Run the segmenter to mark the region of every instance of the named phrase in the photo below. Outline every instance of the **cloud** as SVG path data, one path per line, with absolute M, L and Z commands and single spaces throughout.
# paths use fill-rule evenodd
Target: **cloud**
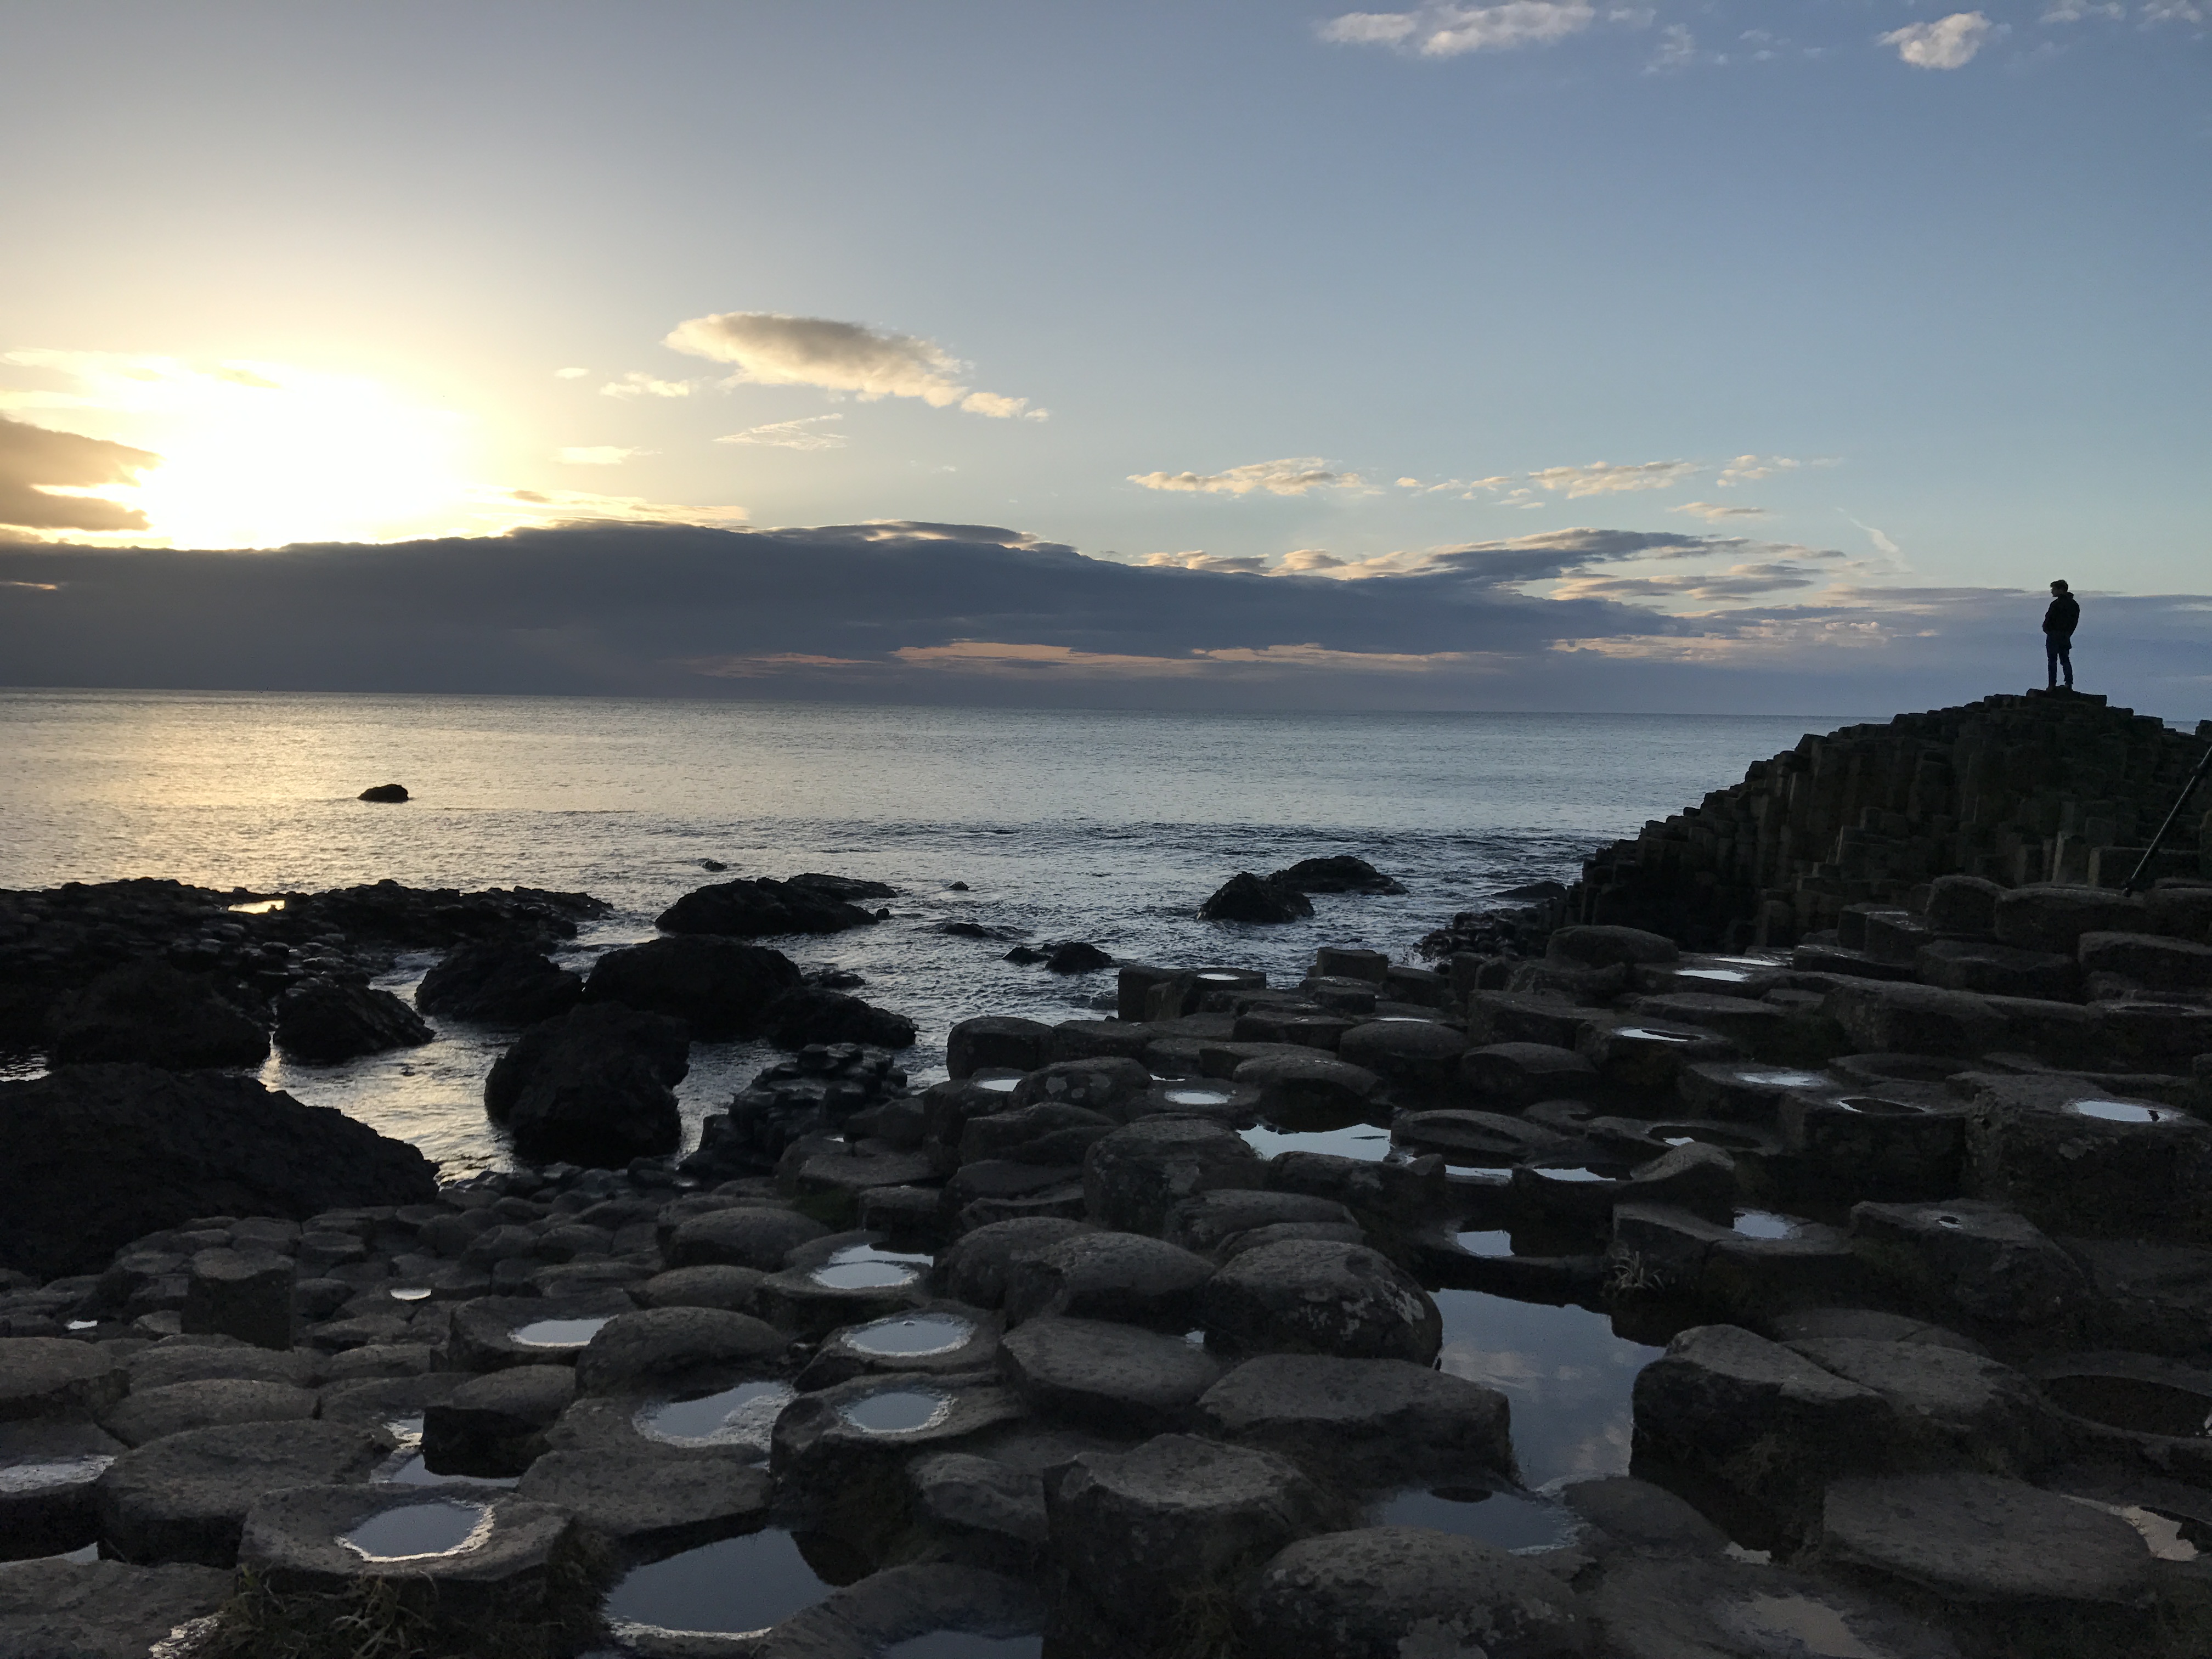
M 1988 40 L 2005 32 L 2003 26 L 1994 25 L 1981 11 L 1953 14 L 1936 21 L 1913 23 L 1877 37 L 1879 44 L 1896 46 L 1902 61 L 1913 66 L 1930 70 L 1957 70 L 1970 63 Z
M 2089 3 L 2087 0 L 2055 0 L 2045 11 L 2040 21 L 2047 24 L 2080 21 L 2088 16 L 2101 16 L 2115 20 L 2124 19 L 2126 8 L 2117 0 L 2105 0 L 2105 3 Z
M 823 450 L 845 447 L 848 441 L 842 434 L 812 429 L 822 423 L 842 421 L 842 414 L 832 413 L 753 427 L 713 440 L 717 443 L 776 447 L 799 450 Z
M 557 459 L 565 464 L 591 465 L 619 465 L 634 457 L 653 453 L 646 449 L 613 446 L 564 447 L 556 451 Z
M 1700 501 L 1680 504 L 1666 510 L 1701 517 L 1710 522 L 1732 519 L 1756 519 L 1773 516 L 1770 510 L 1761 507 L 1711 503 Z
M 1358 473 L 1330 470 L 1322 457 L 1285 458 L 1235 467 L 1216 474 L 1152 472 L 1129 476 L 1128 481 L 1152 490 L 1245 495 L 1259 491 L 1285 496 L 1303 495 L 1320 488 L 1358 488 L 1363 482 Z
M 571 366 L 562 368 L 553 371 L 554 377 L 558 379 L 571 380 L 584 378 L 589 375 L 590 370 L 586 367 Z
M 1578 467 L 1554 467 L 1530 472 L 1526 476 L 1548 491 L 1564 491 L 1570 498 L 1670 488 L 1703 469 L 1698 463 L 1674 459 L 1630 465 L 1614 465 L 1601 462 Z
M 136 482 L 139 475 L 161 465 L 161 456 L 119 443 L 44 428 L 0 416 L 0 524 L 24 530 L 109 532 L 146 529 L 149 521 L 143 512 L 95 495 L 53 492 L 82 491 Z
M 1571 577 L 1561 581 L 1553 592 L 1554 598 L 1734 599 L 1750 598 L 1770 592 L 1817 586 L 1828 579 L 1826 574 L 1787 561 L 1738 564 L 1722 572 L 1668 576 L 1637 577 L 1601 576 Z
M 1168 568 L 1225 574 L 1266 574 L 1270 568 L 1264 556 L 1212 556 L 1200 550 L 1177 552 L 1158 552 L 1144 556 L 1136 563 L 1146 568 Z
M 1871 543 L 1878 552 L 1893 558 L 1902 557 L 1902 550 L 1897 543 L 1881 529 L 1862 522 L 1838 507 L 1838 512 L 1856 527 L 1867 534 Z
M 642 498 L 572 491 L 546 491 L 521 489 L 483 489 L 473 493 L 473 499 L 488 510 L 482 515 L 502 528 L 597 522 L 680 525 L 741 524 L 749 517 L 744 508 L 734 506 L 696 506 L 652 502 Z
M 1506 0 L 1505 3 L 1481 6 L 1431 3 L 1406 13 L 1345 13 L 1320 25 L 1321 38 L 1332 43 L 1407 47 L 1427 58 L 1449 58 L 1478 51 L 1511 49 L 1530 45 L 1553 43 L 1587 30 L 1597 17 L 1596 7 L 1582 0 Z
M 969 368 L 933 341 L 849 322 L 759 312 L 731 312 L 689 319 L 678 325 L 663 342 L 672 349 L 733 366 L 729 383 L 805 386 L 854 394 L 867 402 L 890 397 L 916 398 L 933 407 L 952 406 L 994 418 L 1045 419 L 1048 412 L 1027 408 L 1030 400 L 970 389 L 963 381 Z
M 603 385 L 599 389 L 601 395 L 627 400 L 647 396 L 663 398 L 689 398 L 695 388 L 695 382 L 663 380 L 643 371 L 629 371 L 620 380 Z

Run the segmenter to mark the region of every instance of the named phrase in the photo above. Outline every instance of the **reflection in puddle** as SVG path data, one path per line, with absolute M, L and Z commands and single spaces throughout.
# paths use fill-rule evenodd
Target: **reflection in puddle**
M 953 1403 L 951 1397 L 933 1389 L 911 1389 L 878 1393 L 838 1407 L 838 1415 L 849 1425 L 871 1433 L 885 1434 L 911 1432 L 934 1426 L 950 1416 Z
M 1858 1638 L 1839 1608 L 1808 1595 L 1757 1595 L 1715 1608 L 1714 1619 L 1728 1634 L 1750 1641 L 1760 1652 L 1797 1653 L 1820 1656 L 1820 1659 L 1887 1659 L 1887 1650 L 1871 1647 Z
M 655 1403 L 641 1408 L 633 1418 L 634 1427 L 644 1437 L 667 1443 L 694 1446 L 746 1444 L 766 1451 L 775 1419 L 795 1395 L 789 1385 L 775 1382 L 750 1382 L 696 1399 Z
M 1734 1221 L 1734 1231 L 1742 1237 L 1761 1239 L 1781 1239 L 1796 1236 L 1800 1230 L 1798 1223 L 1785 1216 L 1762 1211 L 1743 1211 L 1736 1213 Z
M 391 1286 L 386 1292 L 394 1300 L 409 1303 L 418 1302 L 429 1298 L 434 1292 L 428 1286 Z
M 974 1086 L 986 1092 L 1011 1093 L 1022 1079 L 1017 1077 L 1003 1077 L 976 1080 Z
M 580 1347 L 587 1345 L 592 1338 L 610 1320 L 604 1317 L 540 1320 L 516 1328 L 511 1334 L 516 1346 L 550 1349 Z
M 1459 1247 L 1471 1255 L 1482 1257 L 1504 1257 L 1511 1255 L 1510 1233 L 1502 1231 L 1464 1231 L 1455 1236 Z
M 1543 1167 L 1533 1169 L 1532 1173 L 1544 1179 L 1563 1182 L 1603 1182 L 1616 1179 L 1616 1176 L 1587 1167 Z
M 927 1255 L 887 1252 L 868 1243 L 842 1247 L 807 1275 L 813 1282 L 830 1289 L 872 1289 L 894 1287 L 913 1282 L 931 1265 L 933 1258 Z
M 2083 1099 L 2068 1103 L 2065 1110 L 2075 1114 L 2108 1121 L 2144 1123 L 2176 1121 L 2184 1115 L 2170 1109 L 2163 1109 L 2138 1103 L 2097 1099 Z
M 1571 1515 L 1559 1504 L 1514 1493 L 1450 1488 L 1438 1491 L 1413 1490 L 1398 1493 L 1377 1506 L 1372 1525 L 1420 1527 L 1474 1538 L 1507 1550 L 1551 1548 L 1564 1541 L 1574 1528 Z
M 931 1315 L 887 1318 L 848 1329 L 842 1338 L 843 1346 L 860 1353 L 885 1356 L 923 1357 L 950 1352 L 970 1340 L 976 1328 L 972 1321 L 950 1315 Z
M 959 1632 L 941 1631 L 912 1638 L 882 1650 L 878 1659 L 1041 1659 L 1043 1650 L 1042 1636 L 1030 1635 L 1006 1638 L 988 1638 Z
M 1260 1125 L 1241 1132 L 1243 1139 L 1264 1159 L 1288 1152 L 1317 1152 L 1372 1162 L 1382 1161 L 1391 1152 L 1392 1144 L 1389 1130 L 1362 1122 L 1338 1128 L 1314 1131 L 1286 1132 Z
M 604 1607 L 609 1619 L 678 1631 L 747 1633 L 765 1630 L 825 1596 L 831 1588 L 810 1567 L 790 1532 L 772 1528 L 716 1542 L 634 1569 L 614 1587 Z
M 1534 1487 L 1559 1478 L 1619 1474 L 1628 1468 L 1632 1427 L 1632 1390 L 1636 1374 L 1664 1351 L 1615 1336 L 1606 1316 L 1580 1308 L 1530 1304 L 1474 1291 L 1448 1289 L 1431 1291 L 1444 1322 L 1440 1370 L 1502 1389 L 1510 1401 L 1513 1439 L 1523 1480 Z
M 1667 1029 L 1635 1026 L 1617 1027 L 1611 1035 L 1617 1038 L 1670 1043 L 1689 1043 L 1701 1040 L 1698 1034 Z
M 337 1540 L 367 1560 L 386 1561 L 454 1553 L 480 1542 L 489 1528 L 489 1511 L 485 1506 L 452 1499 L 441 1499 L 388 1508 L 368 1518 Z
M 283 897 L 237 903 L 226 907 L 231 913 L 246 915 L 263 915 L 283 911 L 286 907 L 286 902 Z
M 1190 1106 L 1225 1104 L 1231 1097 L 1227 1091 L 1198 1087 L 1173 1087 L 1164 1091 L 1164 1097 L 1170 1103 Z
M 1738 1079 L 1744 1083 L 1763 1087 L 1800 1088 L 1815 1087 L 1831 1080 L 1822 1073 L 1792 1070 L 1749 1070 L 1737 1073 Z
M 1720 968 L 1697 968 L 1675 969 L 1675 977 L 1734 983 L 1747 982 L 1752 975 L 1743 969 Z

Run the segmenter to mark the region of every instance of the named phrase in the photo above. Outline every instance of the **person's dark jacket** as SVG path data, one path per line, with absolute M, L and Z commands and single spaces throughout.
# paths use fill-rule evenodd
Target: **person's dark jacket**
M 2047 635 L 2069 638 L 2075 630 L 2080 618 L 2080 605 L 2070 593 L 2054 598 L 2047 610 L 2041 630 Z

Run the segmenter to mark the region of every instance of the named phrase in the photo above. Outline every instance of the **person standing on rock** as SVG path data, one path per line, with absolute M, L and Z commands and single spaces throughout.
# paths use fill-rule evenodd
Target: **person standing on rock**
M 2065 690 L 2074 689 L 2074 676 L 2070 659 L 2070 641 L 2080 620 L 2080 606 L 2065 580 L 2058 580 L 2049 584 L 2052 598 L 2041 626 L 2045 639 L 2048 689 L 2057 690 L 2063 669 Z

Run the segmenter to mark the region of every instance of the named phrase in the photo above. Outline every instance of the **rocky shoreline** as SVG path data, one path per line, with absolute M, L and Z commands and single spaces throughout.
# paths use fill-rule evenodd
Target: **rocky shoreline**
M 1420 1659 L 2014 1659 L 2212 1652 L 2212 882 L 2196 861 L 2130 896 L 2106 879 L 2203 746 L 2081 698 L 2002 699 L 1834 735 L 1594 860 L 1575 890 L 1524 889 L 1430 936 L 1430 967 L 1326 945 L 1295 986 L 1225 964 L 1117 964 L 1115 1017 L 1054 1023 L 981 1014 L 952 1030 L 943 1083 L 915 1087 L 898 1015 L 806 977 L 765 939 L 872 923 L 877 892 L 829 877 L 715 882 L 580 978 L 545 958 L 594 901 L 546 892 L 243 895 L 144 882 L 0 897 L 0 1002 L 16 1045 L 52 1045 L 53 1072 L 0 1090 L 0 1659 L 216 1659 L 337 1654 L 1012 1659 L 1015 1655 Z M 220 1069 L 225 1009 L 268 1044 L 403 1043 L 425 1012 L 514 1028 L 485 1097 L 533 1166 L 444 1185 L 413 1150 Z M 1528 1484 L 1503 1380 L 1449 1361 L 1446 1310 L 1464 1297 L 1591 1310 L 1660 1354 L 1635 1375 L 1631 1467 Z M 762 1033 L 787 1049 L 682 1149 L 670 1093 L 694 1039 Z M 411 1007 L 367 985 L 392 950 L 444 950 Z M 1239 878 L 1225 906 L 1293 905 L 1296 871 Z M 1537 1516 L 1540 1540 L 1509 1547 L 1499 1516 Z

